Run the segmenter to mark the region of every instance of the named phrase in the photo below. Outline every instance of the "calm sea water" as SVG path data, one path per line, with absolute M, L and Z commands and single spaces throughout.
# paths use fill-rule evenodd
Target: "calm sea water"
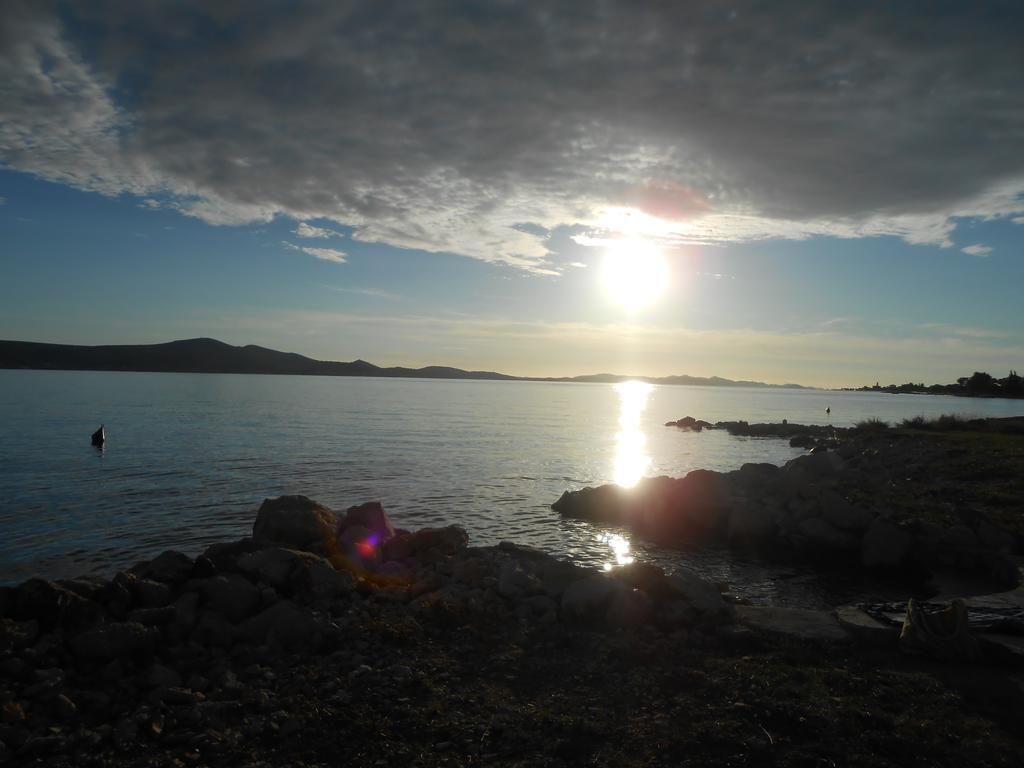
M 54 577 L 109 572 L 171 547 L 195 554 L 210 543 L 246 535 L 263 498 L 300 492 L 339 510 L 369 500 L 380 500 L 398 525 L 411 528 L 452 523 L 464 525 L 476 545 L 511 539 L 593 566 L 615 561 L 616 550 L 673 568 L 688 567 L 736 585 L 737 591 L 757 601 L 821 604 L 832 597 L 810 574 L 735 559 L 722 552 L 678 553 L 611 536 L 582 522 L 561 520 L 548 506 L 566 489 L 657 474 L 681 475 L 694 468 L 731 470 L 750 460 L 782 463 L 801 452 L 780 440 L 734 438 L 720 432 L 687 433 L 662 425 L 687 414 L 710 421 L 734 419 L 849 425 L 871 416 L 891 421 L 920 414 L 1024 415 L 1024 402 L 823 391 L 314 377 L 27 371 L 0 371 L 0 533 L 0 582 L 13 582 L 36 575 Z M 89 446 L 89 434 L 104 422 L 109 440 L 103 452 Z

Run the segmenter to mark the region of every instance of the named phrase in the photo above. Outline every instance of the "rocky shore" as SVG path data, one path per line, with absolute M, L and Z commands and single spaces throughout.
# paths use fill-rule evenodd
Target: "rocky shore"
M 302 496 L 264 501 L 248 538 L 210 547 L 197 557 L 171 551 L 105 579 L 34 580 L 0 590 L 0 761 L 12 765 L 83 766 L 167 766 L 486 765 L 521 766 L 606 765 L 1020 765 L 1024 759 L 1024 678 L 1013 635 L 978 631 L 970 658 L 932 658 L 926 647 L 901 642 L 899 630 L 851 605 L 831 613 L 739 605 L 724 586 L 639 563 L 605 572 L 582 568 L 513 543 L 474 548 L 458 526 L 409 532 L 394 527 L 379 503 L 362 504 L 340 514 Z M 695 511 L 721 510 L 722 483 L 729 493 L 797 476 L 811 507 L 844 495 L 833 455 L 855 466 L 857 459 L 837 452 L 811 455 L 787 469 L 744 468 L 732 479 L 701 472 L 672 483 L 703 499 L 680 531 L 715 531 L 721 523 Z M 1024 592 L 1018 590 L 972 601 L 964 612 L 1019 610 L 1024 616 Z M 752 505 L 767 498 L 747 492 Z
M 919 580 L 944 572 L 989 580 L 994 588 L 1014 588 L 1021 582 L 1017 563 L 1024 550 L 1024 488 L 1019 479 L 1024 468 L 1024 438 L 985 430 L 945 434 L 906 430 L 811 427 L 795 424 L 748 424 L 744 422 L 720 422 L 714 426 L 738 434 L 789 439 L 791 444 L 812 446 L 812 450 L 780 467 L 770 464 L 747 464 L 727 474 L 698 469 L 681 478 L 650 477 L 627 489 L 613 484 L 565 492 L 552 506 L 559 514 L 599 524 L 628 527 L 642 537 L 669 546 L 723 545 L 776 558 L 802 558 L 867 569 L 898 572 Z

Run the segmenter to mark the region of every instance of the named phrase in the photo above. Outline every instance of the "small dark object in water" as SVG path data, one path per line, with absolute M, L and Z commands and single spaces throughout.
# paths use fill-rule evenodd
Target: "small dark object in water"
M 91 446 L 102 447 L 105 442 L 105 430 L 104 425 L 101 425 L 99 429 L 92 434 L 91 439 Z
M 826 414 L 829 415 L 830 415 L 831 411 L 831 409 L 829 405 L 826 409 Z

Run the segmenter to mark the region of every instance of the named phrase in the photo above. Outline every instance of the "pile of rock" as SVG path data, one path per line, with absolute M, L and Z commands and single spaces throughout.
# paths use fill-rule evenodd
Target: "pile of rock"
M 854 487 L 866 495 L 885 478 L 875 465 L 882 458 L 858 455 L 854 444 L 845 444 L 838 449 L 811 453 L 793 459 L 780 468 L 770 464 L 747 464 L 727 474 L 698 469 L 681 478 L 649 477 L 628 490 L 612 484 L 566 492 L 551 507 L 562 515 L 603 525 L 626 526 L 648 539 L 669 546 L 707 543 L 772 554 L 833 561 L 859 562 L 864 568 L 919 571 L 953 569 L 989 576 L 1000 586 L 1015 587 L 1021 577 L 1012 556 L 1021 550 L 1021 541 L 981 516 L 947 529 L 923 520 L 894 520 L 883 510 L 851 502 L 845 491 Z
M 706 421 L 696 419 L 690 416 L 686 416 L 678 420 L 666 422 L 665 426 L 677 427 L 686 431 L 693 431 L 700 432 L 704 429 L 713 429 L 714 425 Z
M 408 621 L 456 627 L 487 619 L 513 626 L 559 625 L 601 632 L 620 627 L 641 627 L 672 632 L 707 631 L 734 620 L 734 609 L 715 586 L 689 574 L 667 575 L 653 566 L 637 564 L 607 573 L 577 567 L 532 549 L 507 543 L 486 549 L 469 547 L 466 531 L 454 526 L 410 532 L 395 528 L 379 503 L 363 504 L 340 515 L 303 496 L 267 500 L 259 510 L 250 538 L 210 547 L 196 559 L 172 550 L 109 579 L 34 580 L 0 590 L 0 758 L 13 753 L 27 758 L 108 741 L 123 748 L 145 732 L 197 726 L 242 705 L 237 675 L 255 659 L 271 659 L 293 652 L 337 654 L 356 640 L 345 631 L 350 618 L 391 607 Z

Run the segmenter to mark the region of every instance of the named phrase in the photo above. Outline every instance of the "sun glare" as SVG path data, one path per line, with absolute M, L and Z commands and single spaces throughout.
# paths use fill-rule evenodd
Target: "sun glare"
M 614 387 L 620 398 L 619 431 L 616 436 L 616 450 L 614 460 L 613 477 L 615 483 L 626 488 L 634 486 L 645 474 L 651 462 L 651 458 L 646 451 L 646 439 L 641 427 L 641 416 L 647 405 L 647 398 L 653 388 L 649 383 L 635 381 L 617 383 Z
M 632 312 L 651 305 L 661 294 L 665 288 L 668 277 L 667 263 L 663 253 L 652 243 L 634 239 L 617 241 L 609 246 L 605 255 L 603 270 L 604 285 L 609 294 L 618 302 Z

